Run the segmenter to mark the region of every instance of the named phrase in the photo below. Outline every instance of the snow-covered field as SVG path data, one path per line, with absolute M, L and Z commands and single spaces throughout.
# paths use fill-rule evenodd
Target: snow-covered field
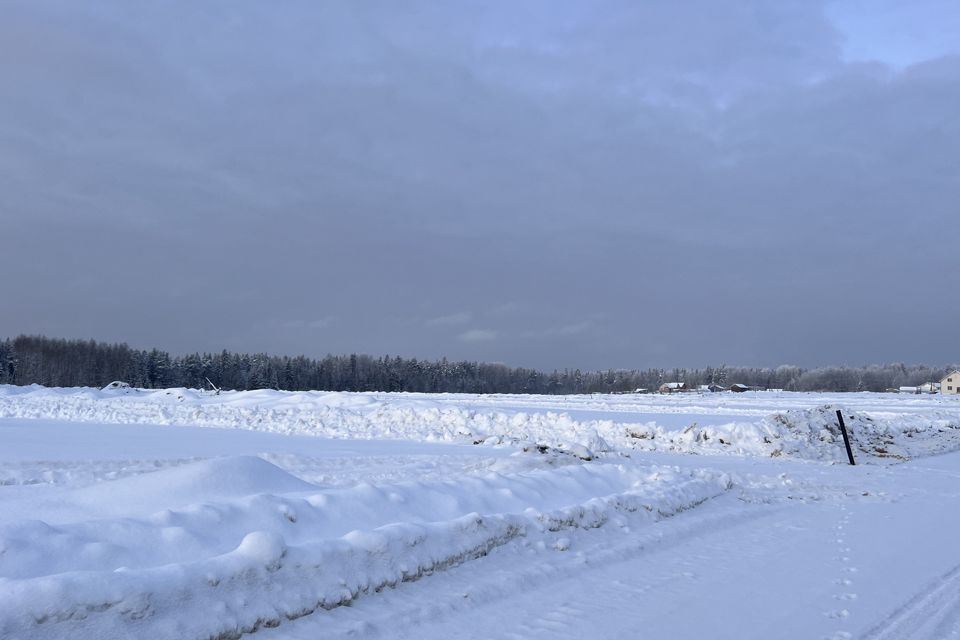
M 960 398 L 871 394 L 742 393 L 738 394 L 543 396 L 234 392 L 61 389 L 0 386 L 0 638 L 233 638 L 252 633 L 265 638 L 601 638 L 947 638 L 960 633 L 960 451 Z M 836 424 L 838 408 L 851 429 L 858 466 L 849 467 Z

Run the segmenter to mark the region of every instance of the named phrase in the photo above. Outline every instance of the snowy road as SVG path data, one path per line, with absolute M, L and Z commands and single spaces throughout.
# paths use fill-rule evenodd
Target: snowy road
M 930 640 L 960 636 L 960 453 L 928 454 L 957 448 L 960 404 L 858 393 L 854 437 L 862 465 L 836 464 L 839 452 L 823 397 L 794 394 L 782 398 L 788 412 L 726 424 L 728 412 L 747 417 L 778 401 L 766 397 L 677 399 L 563 398 L 517 398 L 256 393 L 219 399 L 183 390 L 120 397 L 93 391 L 0 389 L 0 638 L 110 637 L 311 639 L 316 638 L 850 638 Z M 603 402 L 609 402 L 623 422 L 596 421 Z M 581 460 L 588 447 L 606 446 L 593 461 Z M 577 412 L 577 420 L 552 411 L 560 404 Z M 209 427 L 179 425 L 189 416 Z
M 570 545 L 565 551 L 522 543 L 424 580 L 360 599 L 350 607 L 308 617 L 265 633 L 264 638 L 572 638 L 632 637 L 643 638 L 910 638 L 932 640 L 960 635 L 960 550 L 954 541 L 960 522 L 960 455 L 954 454 L 921 464 L 881 469 L 808 469 L 787 462 L 776 466 L 796 479 L 799 491 L 757 488 L 719 499 L 651 526 L 626 531 L 601 529 L 563 535 Z M 937 481 L 949 477 L 946 487 Z

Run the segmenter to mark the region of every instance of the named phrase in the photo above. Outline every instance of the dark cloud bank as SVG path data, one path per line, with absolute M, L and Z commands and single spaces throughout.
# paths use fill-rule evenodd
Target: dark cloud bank
M 35 333 L 117 340 L 180 352 L 228 349 L 312 354 L 359 352 L 476 359 L 545 368 L 690 366 L 724 362 L 748 365 L 955 361 L 960 303 L 960 58 L 950 52 L 915 60 L 884 60 L 850 56 L 850 24 L 877 18 L 875 6 L 830 5 L 813 2 L 285 2 L 68 2 L 13 0 L 0 7 L 0 334 Z M 958 24 L 951 5 L 934 3 L 910 18 L 932 26 Z

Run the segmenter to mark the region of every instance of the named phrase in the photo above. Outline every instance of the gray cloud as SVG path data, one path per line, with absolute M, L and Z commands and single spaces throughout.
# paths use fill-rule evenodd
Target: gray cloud
M 575 336 L 583 333 L 591 329 L 592 323 L 586 321 L 571 324 L 547 326 L 539 329 L 529 330 L 522 333 L 523 337 L 538 338 L 555 338 Z
M 497 360 L 519 365 L 591 367 L 955 360 L 941 342 L 960 312 L 960 297 L 946 295 L 940 275 L 957 263 L 960 61 L 944 44 L 933 59 L 883 61 L 883 43 L 848 30 L 877 19 L 858 3 L 780 2 L 666 2 L 370 3 L 140 2 L 15 0 L 0 8 L 0 289 L 4 333 L 31 332 L 121 340 L 180 351 L 224 348 L 291 353 L 361 352 Z M 920 32 L 926 23 L 956 24 L 956 9 L 934 2 L 897 19 Z M 307 325 L 336 316 L 318 332 Z M 603 320 L 572 332 L 597 313 Z
M 289 329 L 325 329 L 331 326 L 335 321 L 334 315 L 321 318 L 313 319 L 305 319 L 289 320 L 280 322 L 278 326 Z
M 435 317 L 427 320 L 425 324 L 432 327 L 447 326 L 454 326 L 468 323 L 472 318 L 472 314 L 465 312 L 461 312 L 452 314 Z
M 472 329 L 462 333 L 458 336 L 461 341 L 470 343 L 477 342 L 486 342 L 496 340 L 498 336 L 496 331 L 484 329 Z

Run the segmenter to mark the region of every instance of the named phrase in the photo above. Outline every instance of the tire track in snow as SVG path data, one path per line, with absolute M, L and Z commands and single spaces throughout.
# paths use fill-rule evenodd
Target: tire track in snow
M 960 630 L 960 565 L 957 565 L 929 584 L 912 598 L 862 636 L 862 640 L 897 640 L 901 639 L 922 640 L 940 640 L 957 635 Z
M 311 615 L 275 629 L 260 629 L 258 636 L 290 640 L 323 637 L 332 639 L 357 637 L 420 638 L 422 625 L 442 619 L 452 619 L 464 611 L 512 599 L 519 592 L 534 590 L 548 584 L 597 571 L 651 554 L 667 553 L 701 538 L 707 532 L 712 534 L 758 523 L 782 513 L 784 507 L 769 505 L 731 508 L 732 496 L 712 499 L 714 510 L 708 513 L 689 511 L 632 534 L 626 529 L 620 542 L 612 544 L 608 537 L 581 546 L 587 539 L 577 537 L 573 545 L 578 551 L 552 557 L 548 563 L 539 553 L 517 563 L 511 553 L 507 569 L 499 552 L 434 575 L 431 581 L 441 582 L 443 586 L 404 585 L 375 594 L 354 606 L 323 612 L 323 620 Z M 609 592 L 601 611 L 582 601 L 560 601 L 544 611 L 533 613 L 518 627 L 502 632 L 502 638 L 517 640 L 541 637 L 560 638 L 571 637 L 571 623 L 578 618 L 610 614 L 609 603 L 618 598 L 635 603 L 678 579 L 692 580 L 697 578 L 692 572 L 678 573 L 674 571 L 653 577 L 641 584 L 612 583 L 605 587 Z M 424 594 L 430 594 L 430 606 L 424 606 Z

